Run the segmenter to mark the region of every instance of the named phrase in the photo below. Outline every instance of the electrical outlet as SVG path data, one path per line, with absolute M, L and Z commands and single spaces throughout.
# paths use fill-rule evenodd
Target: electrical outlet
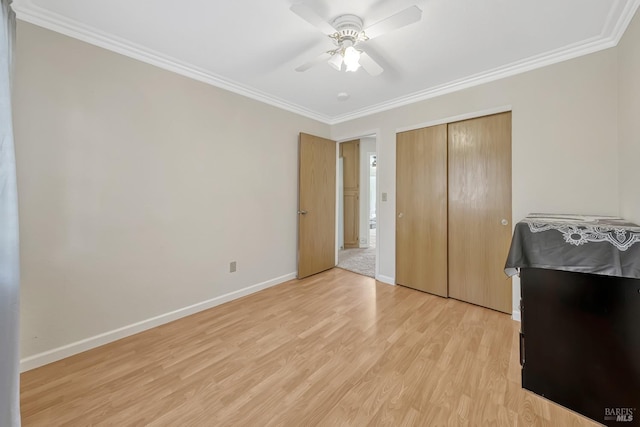
M 229 270 L 231 273 L 236 272 L 237 268 L 237 266 L 236 261 L 231 261 L 229 265 Z

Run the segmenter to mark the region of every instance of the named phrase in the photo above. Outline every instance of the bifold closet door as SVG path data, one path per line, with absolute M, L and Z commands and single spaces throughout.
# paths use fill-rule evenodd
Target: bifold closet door
M 446 297 L 447 293 L 447 124 L 399 133 L 396 140 L 396 283 L 405 286 Z
M 503 270 L 511 238 L 511 112 L 448 124 L 449 193 L 448 238 L 449 268 L 449 296 L 454 298 L 508 313 L 512 311 L 512 287 Z

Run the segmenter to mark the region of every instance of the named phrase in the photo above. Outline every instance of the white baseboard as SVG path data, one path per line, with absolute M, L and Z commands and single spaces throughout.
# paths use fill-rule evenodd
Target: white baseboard
M 382 275 L 376 275 L 375 279 L 378 281 L 391 285 L 395 285 L 395 281 L 394 278 Z
M 24 372 L 109 343 L 117 340 L 164 324 L 213 307 L 234 300 L 296 278 L 296 272 L 285 275 L 235 291 L 201 302 L 129 325 L 91 337 L 47 351 L 21 359 L 20 364 L 20 372 Z
M 521 322 L 521 312 L 518 310 L 514 310 L 512 314 L 512 319 L 516 321 Z

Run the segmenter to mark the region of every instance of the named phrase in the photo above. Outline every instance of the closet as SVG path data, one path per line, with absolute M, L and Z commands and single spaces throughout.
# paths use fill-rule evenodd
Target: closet
M 450 297 L 508 313 L 512 310 L 511 281 L 507 279 L 503 271 L 511 237 L 511 112 L 493 115 L 404 132 L 397 134 L 396 157 L 396 283 L 405 286 L 446 297 Z

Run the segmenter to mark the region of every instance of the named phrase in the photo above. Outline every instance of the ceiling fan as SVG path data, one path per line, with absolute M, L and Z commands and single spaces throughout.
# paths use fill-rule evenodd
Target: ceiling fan
M 383 72 L 383 68 L 368 55 L 364 46 L 365 42 L 389 32 L 419 21 L 422 16 L 422 11 L 418 6 L 414 5 L 384 19 L 368 27 L 363 29 L 363 20 L 358 16 L 351 14 L 340 15 L 328 23 L 311 8 L 303 4 L 295 4 L 290 7 L 291 11 L 309 23 L 315 26 L 332 40 L 334 48 L 323 53 L 316 58 L 296 68 L 297 72 L 303 72 L 316 65 L 326 61 L 336 70 L 355 71 L 361 66 L 369 75 L 376 76 Z

